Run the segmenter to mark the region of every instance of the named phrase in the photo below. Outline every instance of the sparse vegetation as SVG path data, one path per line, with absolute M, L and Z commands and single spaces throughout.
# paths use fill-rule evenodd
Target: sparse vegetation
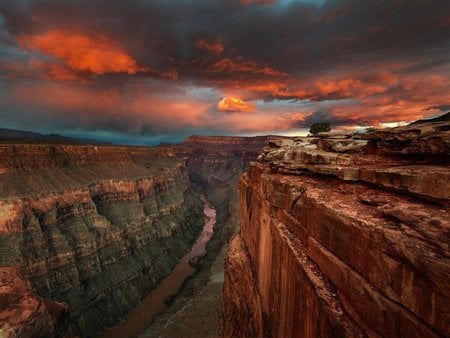
M 310 134 L 315 135 L 320 132 L 328 132 L 331 130 L 329 122 L 316 122 L 318 123 L 314 123 L 310 128 L 309 133 L 312 133 Z

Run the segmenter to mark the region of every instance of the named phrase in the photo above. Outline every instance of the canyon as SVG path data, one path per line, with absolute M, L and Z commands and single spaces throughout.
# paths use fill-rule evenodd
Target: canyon
M 201 336 L 340 337 L 449 337 L 450 265 L 450 121 L 423 121 L 407 126 L 361 133 L 329 132 L 310 137 L 215 137 L 191 136 L 180 144 L 152 147 L 12 142 L 0 144 L 0 337 L 100 336 L 119 323 L 166 278 L 191 250 L 204 224 L 204 197 L 215 210 L 215 225 L 205 253 L 189 262 L 197 271 L 184 281 L 176 296 L 164 300 L 167 307 L 140 336 L 145 337 Z
M 257 162 L 252 162 L 239 182 L 240 231 L 232 240 L 225 263 L 224 302 L 224 336 L 295 337 L 449 337 L 450 265 L 450 120 L 421 121 L 408 126 L 356 134 L 338 132 L 320 133 L 315 137 L 269 140 Z
M 210 251 L 219 251 L 234 231 L 235 224 L 227 225 L 236 203 L 235 184 L 249 161 L 259 155 L 266 138 L 221 138 L 193 136 L 180 145 L 145 147 L 100 146 L 88 145 L 7 143 L 0 146 L 0 228 L 0 332 L 5 337 L 58 336 L 98 336 L 105 328 L 113 326 L 127 315 L 129 311 L 167 276 L 180 259 L 190 250 L 204 223 L 203 204 L 198 193 L 202 192 L 217 210 L 217 220 Z

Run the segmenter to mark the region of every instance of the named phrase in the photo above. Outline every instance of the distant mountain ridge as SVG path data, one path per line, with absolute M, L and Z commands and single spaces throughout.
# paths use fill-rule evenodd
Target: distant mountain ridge
M 413 125 L 428 122 L 437 122 L 450 121 L 450 112 L 446 112 L 448 113 L 432 118 L 428 119 L 422 119 L 411 123 L 411 125 Z
M 68 137 L 53 133 L 51 134 L 43 134 L 36 132 L 21 130 L 2 128 L 0 128 L 0 143 L 16 142 L 19 141 L 29 143 L 55 143 L 62 144 L 60 143 L 73 144 L 82 144 L 105 145 L 112 145 L 112 142 L 107 142 L 94 139 L 89 139 Z
M 5 128 L 0 128 L 0 143 L 12 143 L 16 142 L 35 143 L 75 144 L 82 145 L 82 144 L 101 145 L 114 145 L 114 142 L 103 141 L 95 139 L 79 138 L 64 136 L 54 133 L 46 134 L 30 131 Z M 248 137 L 222 136 L 218 137 L 211 136 L 207 137 L 198 135 L 193 135 L 186 138 L 182 144 L 203 143 L 208 143 L 212 144 L 217 143 L 223 146 L 224 140 L 226 144 L 240 143 L 244 139 L 249 139 L 244 142 L 254 142 L 259 143 L 260 139 L 264 139 L 268 136 Z M 450 121 L 450 112 L 433 118 L 425 119 L 420 119 L 409 124 L 414 125 L 424 123 Z M 160 142 L 159 146 L 174 146 L 178 143 L 168 142 Z

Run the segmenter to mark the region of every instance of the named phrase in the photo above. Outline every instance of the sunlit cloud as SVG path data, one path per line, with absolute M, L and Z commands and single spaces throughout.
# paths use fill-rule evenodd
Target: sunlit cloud
M 136 60 L 134 59 L 113 42 L 104 36 L 87 36 L 55 29 L 39 34 L 32 34 L 24 35 L 18 38 L 19 45 L 31 51 L 38 51 L 52 56 L 63 62 L 67 69 L 60 67 L 55 67 L 52 72 L 55 77 L 61 79 L 69 78 L 69 71 L 80 72 L 85 72 L 95 75 L 101 75 L 109 73 L 125 73 L 131 75 L 141 72 L 149 71 L 149 67 L 139 66 Z
M 225 97 L 217 103 L 217 110 L 221 112 L 232 113 L 251 113 L 255 111 L 255 106 L 253 102 L 246 102 L 238 98 L 230 97 Z
M 242 57 L 237 57 L 233 59 L 231 58 L 224 58 L 214 64 L 208 68 L 208 71 L 216 73 L 249 73 L 258 75 L 275 76 L 285 75 L 284 74 L 270 67 L 261 65 L 261 64 L 255 61 L 250 60 L 246 60 Z

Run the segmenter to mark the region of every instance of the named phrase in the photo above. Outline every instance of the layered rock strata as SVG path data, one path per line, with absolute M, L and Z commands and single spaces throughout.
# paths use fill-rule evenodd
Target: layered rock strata
M 450 187 L 450 123 L 443 121 L 355 135 L 331 133 L 320 134 L 316 137 L 269 141 L 258 163 L 252 163 L 240 182 L 241 231 L 233 240 L 225 263 L 224 307 L 224 336 L 324 337 L 450 337 L 450 313 L 448 309 L 450 298 L 450 216 L 449 209 Z
M 166 276 L 177 262 L 189 249 L 203 225 L 202 204 L 196 193 L 191 189 L 184 161 L 174 160 L 163 165 L 155 164 L 150 168 L 137 163 L 121 163 L 120 155 L 112 165 L 108 163 L 49 167 L 32 171 L 24 169 L 12 169 L 3 175 L 3 186 L 2 193 L 8 195 L 0 201 L 0 265 L 19 267 L 27 277 L 33 288 L 40 296 L 69 304 L 70 322 L 67 335 L 92 336 L 101 332 L 102 328 L 113 325 Z M 31 184 L 19 185 L 20 180 Z
M 95 336 L 104 328 L 116 324 L 141 299 L 165 277 L 183 254 L 188 251 L 203 223 L 202 204 L 195 191 L 203 190 L 218 210 L 217 250 L 234 230 L 224 231 L 223 226 L 233 210 L 235 183 L 249 160 L 256 159 L 266 139 L 224 138 L 195 136 L 189 139 L 184 144 L 159 147 L 124 147 L 45 144 L 0 144 L 0 266 L 17 268 L 30 283 L 37 297 L 49 298 L 67 304 L 70 315 L 64 314 L 69 323 L 66 335 Z M 9 326 L 11 317 L 0 317 L 0 326 Z M 9 307 L 0 308 L 8 313 Z M 54 335 L 61 331 L 54 329 Z
M 237 198 L 237 187 L 238 179 L 248 166 L 249 161 L 255 160 L 260 153 L 268 137 L 243 138 L 239 137 L 213 137 L 191 136 L 183 143 L 177 153 L 183 153 L 187 161 L 187 168 L 193 185 L 202 191 L 213 204 L 217 212 L 216 222 L 213 235 L 207 246 L 206 254 L 195 262 L 197 273 L 189 278 L 175 298 L 173 302 L 163 315 L 158 316 L 141 337 L 214 337 L 222 335 L 222 297 L 223 275 L 223 259 L 226 252 L 229 240 L 239 227 L 239 216 Z

